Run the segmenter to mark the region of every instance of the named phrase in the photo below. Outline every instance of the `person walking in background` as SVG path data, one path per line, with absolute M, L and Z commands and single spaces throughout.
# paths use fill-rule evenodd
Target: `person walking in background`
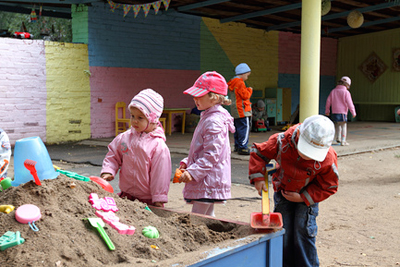
M 347 136 L 347 116 L 349 109 L 354 119 L 356 116 L 356 111 L 352 99 L 350 92 L 351 80 L 348 76 L 343 76 L 338 82 L 336 87 L 331 91 L 328 97 L 326 102 L 325 113 L 326 117 L 330 115 L 330 108 L 332 108 L 331 118 L 335 125 L 335 140 L 343 146 L 350 145 L 346 140 Z
M 266 106 L 264 101 L 260 99 L 260 100 L 257 101 L 257 103 L 252 104 L 252 129 L 253 131 L 257 131 L 257 123 L 260 121 L 262 121 L 262 123 L 266 128 L 267 131 L 271 131 L 270 127 L 269 129 L 269 124 Z
M 339 183 L 337 155 L 331 144 L 334 138 L 334 125 L 330 119 L 322 115 L 315 115 L 305 119 L 303 123 L 297 124 L 282 133 L 276 133 L 263 143 L 253 143 L 249 163 L 249 177 L 250 181 L 261 196 L 262 189 L 266 191 L 268 184 L 265 183 L 264 177 L 266 170 L 265 166 L 273 159 L 277 162 L 277 170 L 272 177 L 274 192 L 274 201 L 275 205 L 274 212 L 282 213 L 284 233 L 283 239 L 283 267 L 312 267 L 319 266 L 316 243 L 317 227 L 317 218 L 319 210 L 319 203 L 337 192 Z
M 240 63 L 235 69 L 235 75 L 228 83 L 230 95 L 229 96 L 232 101 L 233 105 L 231 107 L 231 114 L 234 119 L 234 123 L 236 130 L 234 134 L 234 151 L 242 155 L 249 155 L 250 151 L 248 147 L 249 134 L 251 127 L 251 118 L 252 114 L 250 98 L 254 90 L 250 87 L 247 87 L 245 83 L 251 73 L 250 67 L 245 63 Z
M 192 212 L 211 216 L 215 216 L 214 211 L 214 203 L 224 203 L 227 199 L 231 198 L 231 153 L 229 133 L 235 131 L 232 117 L 229 113 L 222 105 L 230 105 L 232 101 L 226 98 L 228 86 L 224 77 L 216 71 L 203 73 L 196 81 L 193 86 L 183 92 L 192 96 L 197 107 L 201 111 L 200 120 L 196 128 L 191 142 L 188 156 L 181 161 L 179 169 L 183 172 L 179 178 L 179 182 L 184 182 L 183 196 L 187 203 L 193 204 Z
M 166 144 L 166 137 L 159 121 L 161 115 L 163 110 L 163 97 L 151 89 L 145 89 L 140 92 L 134 97 L 128 107 L 131 114 L 131 128 L 117 136 L 108 146 L 109 151 L 106 155 L 102 165 L 101 177 L 108 181 L 112 181 L 119 169 L 119 186 L 122 191 L 118 194 L 121 198 L 126 197 L 132 201 L 137 200 L 150 205 L 161 207 L 168 201 L 168 194 L 171 176 L 171 159 L 170 152 Z
M 0 128 L 0 175 L 0 179 L 2 178 L 6 178 L 7 176 L 7 171 L 9 166 L 12 150 L 11 152 L 11 147 L 10 143 L 9 138 L 6 132 Z

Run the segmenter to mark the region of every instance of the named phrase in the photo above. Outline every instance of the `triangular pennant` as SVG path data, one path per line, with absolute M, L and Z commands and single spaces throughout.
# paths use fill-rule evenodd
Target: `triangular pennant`
M 161 0 L 163 3 L 166 11 L 167 9 L 168 11 L 169 3 L 170 5 L 170 0 Z
M 149 4 L 143 4 L 142 7 L 144 11 L 145 15 L 146 18 L 148 14 L 151 7 L 151 3 L 147 3 Z
M 30 15 L 30 22 L 36 22 L 37 21 L 37 17 L 34 7 L 33 7 L 31 12 Z
M 132 5 L 123 5 L 124 14 L 124 18 L 126 16 L 132 7 Z
M 136 18 L 141 8 L 141 5 L 133 5 L 132 8 L 134 12 L 134 17 Z
M 155 11 L 156 16 L 158 12 L 161 5 L 161 1 L 156 1 L 158 2 L 153 2 L 152 5 Z
M 115 12 L 113 11 L 121 6 L 121 4 L 117 4 L 110 0 L 107 0 L 110 6 L 110 11 Z

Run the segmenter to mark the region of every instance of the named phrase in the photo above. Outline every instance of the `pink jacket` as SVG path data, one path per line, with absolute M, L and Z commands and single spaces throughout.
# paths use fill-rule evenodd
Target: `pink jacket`
M 354 105 L 350 93 L 344 85 L 337 85 L 331 92 L 328 97 L 326 103 L 326 104 L 325 114 L 330 114 L 330 108 L 332 105 L 332 114 L 345 114 L 347 115 L 349 109 L 354 118 L 355 115 L 356 117 L 356 113 Z
M 201 113 L 200 120 L 195 130 L 191 143 L 188 157 L 181 161 L 187 165 L 186 170 L 190 173 L 194 180 L 186 184 L 183 191 L 184 198 L 191 199 L 199 199 L 203 198 L 212 199 L 229 199 L 231 196 L 231 151 L 230 146 L 229 131 L 233 133 L 235 130 L 232 117 L 226 109 L 218 104 Z
M 138 133 L 132 128 L 123 133 L 119 134 L 108 146 L 109 151 L 106 156 L 103 162 L 101 173 L 110 173 L 115 176 L 119 169 L 119 186 L 121 191 L 129 194 L 139 199 L 149 199 L 153 202 L 168 202 L 168 194 L 171 176 L 171 161 L 170 152 L 165 142 L 166 138 L 164 132 L 161 127 L 157 127 L 157 129 L 149 133 Z

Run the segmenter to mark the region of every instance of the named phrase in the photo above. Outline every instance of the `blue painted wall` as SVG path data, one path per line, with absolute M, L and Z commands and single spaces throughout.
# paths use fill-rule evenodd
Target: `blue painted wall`
M 279 80 L 278 87 L 285 88 L 291 88 L 291 92 L 292 102 L 291 108 L 292 114 L 295 110 L 300 101 L 300 74 L 279 74 Z M 330 92 L 336 85 L 336 76 L 325 76 L 321 75 L 320 78 L 320 84 L 319 107 L 319 114 L 325 114 L 325 106 L 326 100 Z
M 112 12 L 107 4 L 99 3 L 93 3 L 93 7 L 89 9 L 89 62 L 90 66 L 116 67 L 162 69 L 196 70 L 200 70 L 200 17 L 188 16 L 170 12 L 166 15 L 160 10 L 156 16 L 153 9 L 151 10 L 146 18 L 142 10 L 135 19 L 133 11 L 129 12 L 124 18 L 123 13 L 123 9 L 119 8 Z

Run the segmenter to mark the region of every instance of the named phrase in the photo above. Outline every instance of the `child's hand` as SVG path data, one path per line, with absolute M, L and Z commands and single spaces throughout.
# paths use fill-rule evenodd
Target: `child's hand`
M 184 171 L 181 175 L 179 179 L 180 184 L 182 182 L 187 183 L 192 181 L 193 179 L 189 172 L 188 171 Z
M 102 173 L 101 176 L 101 178 L 107 181 L 112 181 L 114 178 L 114 176 L 109 173 Z
M 289 201 L 294 202 L 304 202 L 304 201 L 301 197 L 299 193 L 295 192 L 293 192 L 282 190 L 281 192 L 284 197 Z
M 267 191 L 267 187 L 266 186 L 265 181 L 257 181 L 253 184 L 255 184 L 255 188 L 258 192 L 261 197 L 262 194 L 262 190 Z
M 162 202 L 154 202 L 154 204 L 153 202 L 154 206 L 159 207 L 163 207 L 164 206 Z
M 188 166 L 184 163 L 181 163 L 179 167 L 180 170 L 185 170 L 187 167 Z

